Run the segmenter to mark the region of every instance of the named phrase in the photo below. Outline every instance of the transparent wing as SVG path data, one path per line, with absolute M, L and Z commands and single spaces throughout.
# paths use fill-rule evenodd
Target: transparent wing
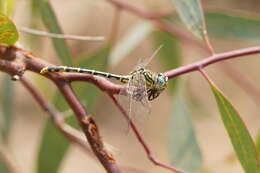
M 131 99 L 130 102 L 130 111 L 129 109 L 130 118 L 136 121 L 137 122 L 141 122 L 146 118 L 147 118 L 150 113 L 150 107 L 151 109 L 150 103 L 148 100 L 146 88 L 146 83 L 145 79 L 143 75 L 139 73 L 135 73 L 129 82 L 129 86 L 128 90 L 130 90 Z
M 128 114 L 130 119 L 135 122 L 140 123 L 141 123 L 147 118 L 150 113 L 150 102 L 148 101 L 145 82 L 144 76 L 139 73 L 135 73 L 132 77 L 127 84 L 127 85 L 124 90 L 121 91 L 119 97 L 120 95 L 119 101 L 124 108 L 129 114 Z M 127 122 L 126 128 L 129 129 L 129 122 Z
M 153 53 L 150 57 L 144 59 L 140 59 L 138 63 L 135 68 L 135 70 L 138 69 L 146 67 L 150 62 L 157 54 L 159 51 L 163 46 L 164 45 L 160 45 Z

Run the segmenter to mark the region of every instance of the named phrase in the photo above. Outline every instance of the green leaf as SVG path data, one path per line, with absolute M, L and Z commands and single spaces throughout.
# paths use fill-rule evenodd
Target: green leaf
M 110 59 L 111 63 L 110 61 L 111 66 L 115 66 L 118 63 L 124 58 L 132 51 L 143 41 L 148 37 L 153 30 L 154 26 L 148 21 L 141 21 L 136 24 L 125 33 L 116 43 L 111 52 Z
M 0 13 L 0 43 L 2 43 L 10 45 L 15 43 L 18 39 L 18 33 L 16 27 L 12 21 L 6 16 L 4 14 Z
M 185 100 L 185 96 L 183 86 L 179 86 L 175 92 L 176 94 L 174 98 L 173 106 L 173 110 L 170 122 L 170 127 L 169 142 L 170 146 L 169 148 L 171 156 L 171 164 L 188 172 L 194 172 L 199 170 L 202 166 L 202 154 L 197 141 L 192 123 L 191 117 L 191 113 L 187 104 Z
M 209 13 L 206 13 L 206 21 L 209 34 L 216 36 L 223 37 L 234 37 L 244 39 L 256 40 L 260 40 L 260 22 L 259 18 L 256 18 L 245 16 L 230 14 L 219 12 L 213 12 Z
M 15 5 L 15 0 L 1 0 L 0 3 L 0 12 L 8 15 L 9 17 L 12 13 Z
M 155 44 L 156 48 L 162 45 L 162 47 L 160 50 L 158 54 L 158 59 L 159 59 L 163 66 L 162 68 L 163 70 L 167 70 L 179 67 L 181 64 L 181 59 L 179 41 L 174 37 L 170 34 L 166 32 L 162 31 L 157 31 L 153 33 L 153 35 L 155 39 Z M 176 81 L 177 83 L 178 78 L 174 78 L 168 81 L 168 87 L 173 94 L 175 87 L 177 85 Z
M 223 122 L 228 133 L 230 139 L 235 150 L 237 156 L 243 168 L 246 173 L 259 173 L 260 171 L 259 162 L 257 152 L 252 139 L 244 123 L 240 117 L 240 116 L 233 106 L 227 99 L 214 84 L 213 82 L 209 81 L 210 86 L 215 97 Z
M 52 7 L 51 6 L 48 0 L 37 0 L 39 7 L 43 22 L 48 31 L 52 33 L 57 33 L 62 34 L 62 31 Z M 62 39 L 52 38 L 52 41 L 55 48 L 57 54 L 59 58 L 64 65 L 72 65 L 72 61 L 70 55 L 69 50 L 64 39 Z
M 70 145 L 70 141 L 61 134 L 53 124 L 51 120 L 48 120 L 45 128 L 44 133 L 41 144 L 38 161 L 38 173 L 45 173 L 47 169 L 49 173 L 54 173 L 58 172 L 59 168 L 68 149 Z M 84 60 L 83 60 L 78 63 L 86 68 L 91 68 L 101 70 L 105 70 L 107 67 L 107 58 L 110 50 L 110 46 L 111 45 L 107 44 L 92 54 L 87 56 L 84 56 Z M 100 93 L 96 87 L 84 82 L 85 83 L 72 83 L 73 88 L 77 95 L 80 99 L 82 103 L 86 103 L 88 109 L 92 110 L 95 104 Z M 61 94 L 58 91 L 54 100 L 55 107 L 56 107 L 62 112 L 69 110 L 70 108 L 66 102 Z M 70 116 L 65 121 L 74 127 L 79 128 L 79 126 L 75 116 Z
M 193 34 L 200 39 L 204 39 L 206 32 L 205 32 L 203 11 L 202 10 L 201 5 L 199 0 L 171 0 L 175 5 L 176 10 L 182 21 Z
M 258 134 L 256 138 L 256 149 L 259 157 L 260 151 L 260 134 Z
M 0 160 L 0 173 L 10 173 L 12 172 L 8 170 L 6 165 Z
M 41 143 L 38 155 L 38 163 L 37 172 L 40 173 L 46 173 L 46 170 L 48 170 L 48 173 L 57 173 L 62 160 L 69 145 L 69 143 L 68 139 L 63 136 L 54 125 L 52 120 L 48 119 L 45 126 L 44 134 L 43 134 Z
M 3 83 L 3 85 L 1 97 L 1 103 L 0 108 L 1 106 L 1 111 L 3 115 L 1 118 L 1 129 L 2 135 L 4 140 L 7 140 L 8 138 L 9 131 L 13 113 L 13 84 L 10 78 L 11 77 L 7 75 L 6 74 Z

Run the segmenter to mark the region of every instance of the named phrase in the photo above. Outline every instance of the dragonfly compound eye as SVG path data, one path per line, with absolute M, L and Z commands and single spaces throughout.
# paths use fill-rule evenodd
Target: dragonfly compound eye
M 163 86 L 167 84 L 167 82 L 168 78 L 164 75 L 161 73 L 159 73 L 157 79 L 157 83 L 161 86 Z

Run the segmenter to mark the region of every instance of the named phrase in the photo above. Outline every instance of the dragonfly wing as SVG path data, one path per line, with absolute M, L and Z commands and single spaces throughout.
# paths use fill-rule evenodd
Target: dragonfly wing
M 145 79 L 143 75 L 139 73 L 133 75 L 129 81 L 124 89 L 120 91 L 119 97 L 119 101 L 120 103 L 127 112 L 128 114 L 128 118 L 136 123 L 142 124 L 147 117 L 150 113 L 150 109 L 151 107 L 147 97 L 146 87 L 145 83 Z M 126 131 L 129 131 L 129 122 L 127 119 Z
M 160 45 L 153 53 L 151 56 L 144 59 L 140 59 L 138 63 L 135 68 L 136 69 L 138 69 L 146 67 L 157 54 L 163 46 L 164 45 Z
M 134 74 L 129 82 L 128 89 L 128 94 L 130 95 L 129 110 L 129 114 L 130 118 L 136 122 L 142 122 L 150 113 L 150 103 L 148 100 L 146 88 L 146 82 L 144 77 L 141 73 L 138 73 Z

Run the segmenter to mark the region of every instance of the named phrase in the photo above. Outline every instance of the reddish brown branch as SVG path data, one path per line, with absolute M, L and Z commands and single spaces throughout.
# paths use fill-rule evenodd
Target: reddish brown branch
M 223 53 L 217 54 L 214 55 L 208 58 L 195 62 L 191 64 L 187 65 L 165 72 L 165 75 L 169 77 L 169 78 L 173 78 L 179 75 L 194 71 L 198 71 L 199 69 L 218 62 L 230 59 L 235 58 L 242 56 L 256 54 L 256 53 L 260 53 L 260 46 L 255 47 L 247 48 L 246 48 Z
M 111 94 L 118 93 L 122 87 L 114 84 L 105 79 L 85 74 L 69 73 L 71 74 L 63 73 L 50 73 L 45 76 L 54 81 L 75 113 L 75 114 L 80 122 L 83 130 L 94 152 L 108 172 L 120 172 L 114 162 L 114 160 L 105 150 L 101 139 L 98 132 L 97 127 L 93 120 L 81 104 L 70 87 L 69 83 L 73 81 L 87 81 L 92 83 L 96 85 L 103 90 Z M 40 59 L 35 57 L 31 54 L 23 50 L 13 47 L 15 46 L 9 46 L 0 44 L 0 57 L 2 57 L 0 60 L 0 70 L 13 75 L 21 75 L 24 69 L 38 73 L 43 67 L 52 65 Z M 247 48 L 228 52 L 215 55 L 188 65 L 183 66 L 169 71 L 165 73 L 169 78 L 172 78 L 189 72 L 198 70 L 201 68 L 217 62 L 241 56 L 255 54 L 260 52 L 260 47 L 250 47 L 252 48 Z M 146 150 L 150 158 L 154 163 L 166 168 L 167 166 L 153 159 L 152 155 L 146 147 L 145 151 Z M 10 47 L 15 51 L 15 57 L 13 58 L 7 57 L 13 55 L 12 53 L 7 53 L 4 51 L 9 50 Z M 142 145 L 147 146 L 143 144 L 143 142 Z
M 196 46 L 203 49 L 205 51 L 211 55 L 214 55 L 215 53 L 214 49 L 209 40 L 207 33 L 206 33 L 205 34 L 205 38 L 204 39 L 206 43 L 206 45 L 196 39 L 191 35 L 177 28 L 180 28 L 175 26 L 171 24 L 161 20 L 162 16 L 157 13 L 151 12 L 153 11 L 148 11 L 135 5 L 130 4 L 128 1 L 122 0 L 107 0 L 117 6 L 121 7 L 121 8 L 134 14 L 145 19 L 152 20 L 152 21 L 155 25 L 163 30 L 168 32 L 174 36 L 185 42 Z M 229 75 L 231 79 L 235 79 L 238 84 L 251 96 L 255 101 L 255 95 L 252 93 L 257 93 L 258 88 L 254 86 L 249 83 L 244 82 L 249 80 L 244 76 L 243 77 L 243 82 L 242 79 L 236 80 L 237 76 L 239 76 L 239 75 L 238 71 L 234 72 L 236 71 L 231 72 L 231 69 L 226 69 L 225 71 L 227 75 Z M 204 32 L 206 32 L 206 30 L 205 22 L 203 19 L 203 27 Z M 166 16 L 170 15 L 170 13 L 166 14 L 166 13 L 165 17 Z
M 46 101 L 36 88 L 24 77 L 22 77 L 20 81 L 29 92 L 31 94 L 41 107 L 41 108 L 49 114 L 54 121 L 54 123 L 59 130 L 60 130 L 63 135 L 67 137 L 70 141 L 78 145 L 85 151 L 89 154 L 92 154 L 89 147 L 86 144 L 81 138 L 77 137 L 77 135 L 72 133 L 73 130 L 72 130 L 70 126 L 67 126 L 64 122 L 62 117 L 60 117 L 60 113 L 50 104 Z M 136 170 L 136 172 L 144 172 L 144 171 L 137 169 Z M 126 169 L 131 169 L 135 170 L 134 168 L 128 168 Z
M 161 18 L 169 15 L 174 13 L 175 12 L 171 10 L 167 11 L 155 12 L 150 12 L 141 7 L 132 5 L 133 4 L 128 3 L 128 1 L 120 0 L 107 0 L 112 3 L 117 7 L 131 12 L 137 15 L 146 19 L 150 19 L 151 20 Z
M 76 96 L 71 87 L 66 81 L 60 80 L 56 80 L 55 83 L 65 98 L 65 99 L 73 110 L 81 126 L 83 131 L 86 136 L 91 147 L 97 157 L 107 171 L 109 173 L 119 173 L 121 172 L 117 166 L 115 161 L 112 155 L 107 152 L 105 148 L 99 132 L 98 128 L 90 114 L 87 111 L 80 102 L 78 98 Z
M 156 159 L 152 152 L 151 151 L 141 135 L 138 130 L 133 121 L 129 118 L 128 114 L 124 108 L 122 106 L 117 100 L 114 95 L 110 94 L 109 95 L 110 97 L 113 101 L 116 106 L 117 106 L 121 113 L 122 113 L 129 123 L 131 127 L 131 128 L 136 136 L 139 142 L 140 142 L 144 149 L 150 161 L 156 165 L 169 170 L 173 171 L 177 173 L 185 173 L 185 172 L 170 165 L 164 163 Z
M 132 4 L 125 0 L 107 0 L 110 2 L 114 5 L 132 13 L 134 13 L 133 14 L 145 19 L 150 20 L 158 27 L 161 29 L 170 33 L 174 36 L 183 41 L 184 41 L 189 44 L 195 45 L 198 47 L 203 49 L 204 50 L 208 51 L 208 53 L 211 53 L 212 50 L 204 44 L 195 38 L 190 34 L 188 34 L 182 30 L 165 21 L 161 20 L 163 16 L 168 16 L 171 14 L 173 14 L 173 12 L 169 13 L 163 13 L 163 15 L 162 14 L 150 11 L 147 10 L 138 6 Z M 205 43 L 209 44 L 209 40 L 205 40 L 208 41 Z
M 58 74 L 50 74 L 46 76 L 54 82 L 63 94 L 66 100 L 73 110 L 82 128 L 85 135 L 86 136 L 91 147 L 97 157 L 107 171 L 109 173 L 121 173 L 117 166 L 113 157 L 106 151 L 101 138 L 97 127 L 93 119 L 91 118 L 89 113 L 85 110 L 83 106 L 75 95 L 70 86 L 69 81 L 62 78 L 62 73 Z M 16 69 L 18 65 L 18 67 L 22 67 L 23 71 L 22 72 L 26 69 L 38 73 L 45 66 L 51 65 L 40 59 L 36 58 L 31 54 L 27 52 L 20 49 L 15 49 L 15 57 L 11 60 L 6 56 L 6 52 L 9 48 L 15 46 L 9 46 L 0 44 L 0 57 L 4 57 L 0 59 L 0 70 L 8 73 L 12 75 L 17 75 L 17 72 L 20 76 L 22 73 Z M 42 99 L 40 103 L 42 104 Z M 36 98 L 39 99 L 39 97 Z
M 229 59 L 236 58 L 242 56 L 256 54 L 260 52 L 260 46 L 255 47 L 251 47 L 222 53 L 216 54 L 207 58 L 198 61 L 169 71 L 164 73 L 170 78 L 173 78 L 180 75 L 193 71 L 197 71 L 199 67 L 205 67 L 212 64 Z M 8 73 L 14 75 L 21 70 L 17 70 L 17 66 L 20 69 L 26 69 L 34 72 L 39 73 L 42 68 L 48 66 L 54 66 L 40 59 L 25 51 L 19 49 L 15 51 L 19 52 L 15 59 L 11 61 L 4 59 L 0 59 L 0 70 Z M 44 76 L 54 81 L 60 80 L 69 82 L 78 81 L 86 81 L 92 83 L 98 87 L 102 90 L 107 92 L 113 94 L 119 93 L 122 88 L 122 86 L 113 83 L 106 79 L 92 75 L 75 73 L 49 73 Z M 8 46 L 0 44 L 0 48 L 3 47 L 8 47 Z M 0 58 L 1 56 L 1 50 L 0 52 Z

